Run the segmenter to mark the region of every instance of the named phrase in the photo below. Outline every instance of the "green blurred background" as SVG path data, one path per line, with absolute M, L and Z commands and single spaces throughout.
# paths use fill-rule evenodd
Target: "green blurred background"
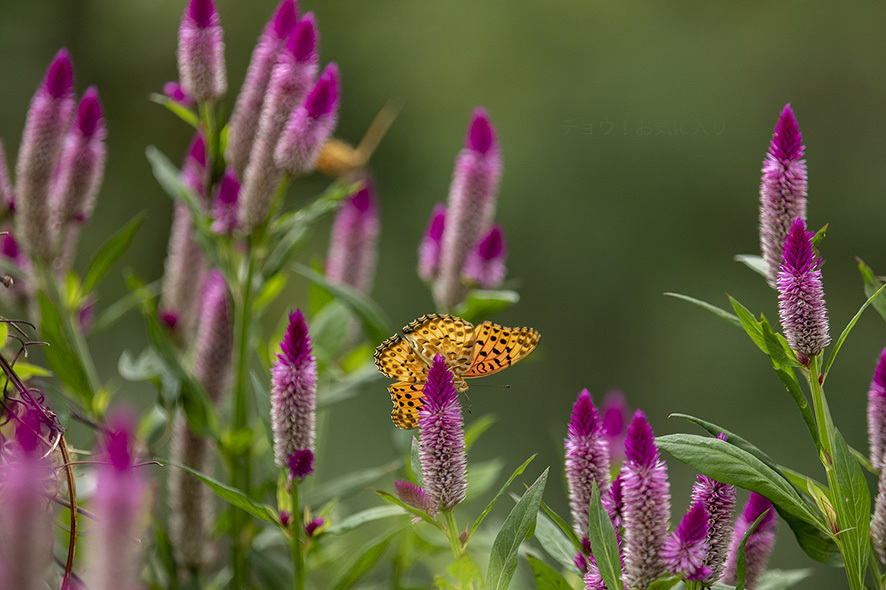
M 825 289 L 835 338 L 864 300 L 854 256 L 860 256 L 877 271 L 886 272 L 883 225 L 886 214 L 884 153 L 886 82 L 881 63 L 886 51 L 886 4 L 869 0 L 839 7 L 831 2 L 754 2 L 711 5 L 699 2 L 348 2 L 304 2 L 318 16 L 322 61 L 336 60 L 341 68 L 344 92 L 338 135 L 356 144 L 379 109 L 392 97 L 404 106 L 372 160 L 381 201 L 383 229 L 374 295 L 397 327 L 434 309 L 428 292 L 415 273 L 416 250 L 433 204 L 446 198 L 454 161 L 474 106 L 485 105 L 499 131 L 505 165 L 497 216 L 509 237 L 509 278 L 523 300 L 493 320 L 538 328 L 544 339 L 530 361 L 483 382 L 512 388 L 471 387 L 472 415 L 494 412 L 501 420 L 477 445 L 472 461 L 504 456 L 508 470 L 533 453 L 540 453 L 530 469 L 532 479 L 548 464 L 553 468 L 545 499 L 563 514 L 567 512 L 560 463 L 570 406 L 585 386 L 598 402 L 611 387 L 624 390 L 632 406 L 644 408 L 657 434 L 696 430 L 669 412 L 697 414 L 745 436 L 780 462 L 824 479 L 797 410 L 762 355 L 740 330 L 663 292 L 676 290 L 728 307 L 727 292 L 755 311 L 776 318 L 776 296 L 760 277 L 731 259 L 735 253 L 758 253 L 757 210 L 760 165 L 783 104 L 792 102 L 808 150 L 810 226 L 831 225 L 823 245 Z M 161 277 L 172 204 L 153 179 L 143 149 L 152 143 L 179 162 L 191 130 L 146 97 L 176 77 L 176 34 L 185 0 L 0 0 L 0 133 L 12 167 L 28 103 L 54 53 L 64 44 L 72 51 L 78 92 L 97 84 L 107 109 L 109 154 L 107 176 L 89 232 L 85 232 L 78 257 L 80 266 L 108 235 L 139 211 L 147 211 L 146 222 L 124 263 L 148 281 Z M 389 397 L 381 383 L 332 412 L 325 424 L 332 446 L 319 461 L 323 478 L 382 462 L 394 455 Z M 827 384 L 835 421 L 853 447 L 866 450 L 865 393 L 886 333 L 882 319 L 869 311 L 851 334 Z M 277 2 L 219 0 L 229 76 L 228 111 L 243 78 L 253 44 Z M 121 349 L 140 350 L 146 344 L 141 320 L 133 316 L 116 329 L 92 339 L 104 378 L 113 376 Z M 674 521 L 687 507 L 693 472 L 670 459 Z M 783 521 L 773 564 L 783 568 L 810 566 Z M 816 565 L 816 575 L 804 588 L 845 587 L 843 572 Z M 289 194 L 294 206 L 323 187 L 326 179 L 312 177 Z M 304 261 L 323 259 L 329 222 L 318 228 Z M 119 273 L 103 284 L 101 306 L 126 291 Z M 288 306 L 306 305 L 305 288 L 291 292 Z M 136 386 L 130 396 L 153 395 Z

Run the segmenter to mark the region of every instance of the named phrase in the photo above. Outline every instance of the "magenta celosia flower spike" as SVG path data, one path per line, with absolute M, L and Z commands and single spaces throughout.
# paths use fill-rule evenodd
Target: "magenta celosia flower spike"
M 195 342 L 194 374 L 202 386 L 211 402 L 217 407 L 223 402 L 229 385 L 233 343 L 233 322 L 231 305 L 225 280 L 220 271 L 213 270 L 206 274 L 199 302 L 199 317 Z M 169 475 L 170 535 L 177 562 L 192 571 L 201 571 L 210 563 L 212 544 L 205 542 L 211 533 L 213 518 L 213 496 L 210 490 L 198 480 L 183 470 L 173 470 Z M 170 455 L 171 459 L 203 473 L 211 473 L 213 465 L 212 441 L 197 435 L 191 431 L 183 413 L 175 418 Z
M 743 512 L 736 521 L 727 561 L 727 565 L 721 581 L 731 585 L 736 583 L 737 554 L 740 543 L 750 527 L 761 514 L 769 510 L 745 543 L 746 568 L 745 587 L 749 590 L 754 590 L 760 578 L 766 569 L 768 561 L 776 539 L 776 526 L 775 509 L 768 499 L 752 491 Z
M 236 175 L 232 169 L 228 169 L 222 177 L 212 208 L 213 221 L 210 229 L 217 234 L 230 235 L 238 228 L 238 200 L 240 189 L 240 184 Z
M 248 233 L 265 221 L 269 213 L 271 203 L 285 172 L 274 162 L 274 151 L 292 112 L 304 99 L 311 88 L 318 69 L 318 35 L 314 16 L 309 11 L 296 25 L 289 36 L 285 50 L 280 53 L 277 63 L 273 68 L 258 122 L 257 129 L 243 177 L 243 183 L 240 200 L 239 217 L 243 231 Z
M 624 394 L 619 390 L 612 390 L 606 393 L 601 407 L 603 434 L 608 443 L 610 455 L 610 463 L 613 467 L 620 466 L 625 456 L 625 450 L 624 446 L 627 434 L 627 429 L 631 419 L 631 412 Z
M 0 570 L 0 588 L 36 590 L 46 588 L 45 573 L 52 560 L 52 522 L 51 497 L 56 491 L 56 480 L 52 465 L 42 456 L 46 449 L 39 439 L 40 425 L 38 413 L 28 408 L 16 425 L 15 442 L 5 447 L 0 462 Z
M 601 498 L 607 494 L 609 486 L 609 465 L 608 446 L 602 435 L 602 425 L 588 390 L 583 389 L 574 405 L 567 436 L 564 442 L 565 450 L 565 469 L 569 495 L 569 500 L 574 529 L 579 538 L 588 537 L 589 514 L 593 485 L 597 485 Z
M 53 240 L 46 238 L 52 235 L 49 202 L 51 182 L 64 145 L 65 138 L 75 105 L 73 90 L 73 73 L 71 60 L 67 50 L 62 47 L 49 67 L 44 80 L 31 101 L 23 133 L 16 169 L 16 209 L 17 235 L 24 250 L 33 259 L 48 262 L 53 258 Z
M 84 581 L 86 586 L 92 590 L 110 590 L 120 588 L 134 588 L 138 586 L 141 572 L 140 539 L 147 521 L 148 483 L 139 468 L 135 466 L 136 459 L 132 447 L 135 424 L 131 419 L 118 415 L 111 418 L 98 452 L 101 463 L 96 470 L 96 485 L 90 508 L 95 517 L 90 530 L 85 562 Z
M 870 459 L 873 466 L 877 469 L 881 469 L 886 448 L 886 348 L 883 348 L 869 388 L 867 414 L 870 452 Z
M 106 130 L 101 101 L 96 87 L 89 87 L 82 97 L 74 123 L 68 134 L 52 187 L 50 202 L 54 235 L 63 241 L 58 244 L 62 251 L 56 253 L 62 261 L 57 268 L 67 268 L 73 258 L 80 227 L 88 221 L 94 208 L 96 197 L 103 179 L 107 149 L 105 144 Z
M 286 464 L 287 469 L 290 480 L 300 481 L 304 479 L 314 471 L 314 455 L 312 450 L 308 449 L 301 449 L 295 451 L 290 454 Z
M 667 570 L 662 555 L 662 549 L 668 534 L 670 506 L 670 495 L 665 464 L 660 460 L 659 451 L 654 441 L 654 434 L 641 410 L 637 410 L 628 431 L 626 443 L 626 461 L 622 469 L 623 518 L 624 522 L 623 546 L 625 572 L 624 581 L 631 589 L 644 590 Z
M 317 368 L 315 359 L 311 353 L 311 343 L 306 322 L 299 309 L 289 315 L 289 323 L 276 360 L 271 370 L 272 383 L 271 398 L 271 412 L 274 440 L 275 459 L 278 466 L 286 467 L 294 453 L 305 450 L 313 452 L 315 441 L 315 420 Z
M 2 139 L 0 139 L 0 222 L 6 219 L 14 213 L 15 205 L 14 193 L 8 170 L 7 163 L 6 154 Z
M 427 282 L 434 280 L 438 275 L 443 231 L 445 226 L 446 206 L 442 203 L 436 203 L 418 251 L 418 273 L 421 279 Z
M 767 276 L 769 284 L 775 289 L 781 263 L 784 243 L 794 221 L 799 218 L 806 221 L 807 195 L 807 173 L 801 134 L 789 103 L 784 109 L 777 124 L 762 170 L 762 180 L 760 188 L 760 240 L 762 255 L 768 271 Z
M 609 516 L 615 530 L 618 531 L 624 526 L 624 513 L 623 484 L 622 475 L 620 472 L 612 481 L 606 494 L 601 496 L 601 501 Z
M 407 481 L 398 480 L 394 482 L 394 488 L 397 495 L 400 500 L 411 507 L 416 508 L 425 512 L 432 516 L 436 514 L 437 510 L 437 506 L 422 487 Z
M 333 62 L 328 64 L 303 103 L 294 110 L 280 138 L 275 151 L 275 160 L 278 166 L 292 174 L 305 174 L 314 170 L 321 150 L 326 141 L 331 135 L 337 123 L 340 98 L 340 79 L 337 65 Z
M 732 520 L 736 498 L 735 486 L 718 482 L 704 475 L 698 475 L 697 482 L 693 485 L 692 494 L 693 502 L 703 505 L 708 516 L 707 554 L 704 560 L 704 565 L 710 568 L 711 572 L 703 581 L 709 585 L 719 580 L 724 570 L 733 527 Z
M 881 469 L 878 484 L 878 491 L 874 505 L 874 512 L 871 522 L 871 533 L 872 543 L 877 554 L 881 562 L 886 562 L 886 470 Z
M 241 176 L 245 172 L 254 140 L 265 95 L 267 91 L 272 71 L 281 53 L 285 50 L 287 41 L 297 22 L 298 10 L 294 0 L 283 0 L 278 6 L 274 15 L 263 31 L 253 52 L 245 80 L 239 94 L 230 119 L 228 140 L 225 154 L 227 163 Z
M 188 108 L 192 108 L 195 104 L 194 100 L 186 93 L 178 82 L 171 81 L 164 84 L 163 89 L 163 94 L 173 101 L 178 103 Z
M 377 258 L 378 238 L 380 230 L 379 207 L 372 178 L 367 173 L 362 179 L 360 188 L 355 194 L 344 201 L 337 212 L 330 234 L 330 242 L 325 264 L 325 274 L 330 280 L 347 285 L 362 293 L 367 294 L 371 288 Z
M 830 343 L 827 312 L 825 305 L 819 258 L 815 254 L 812 243 L 813 233 L 806 231 L 805 221 L 798 218 L 793 224 L 784 244 L 783 261 L 778 275 L 779 315 L 786 339 L 801 363 L 808 365 L 810 357 L 818 355 Z
M 499 287 L 503 281 L 506 273 L 505 262 L 507 258 L 507 247 L 502 228 L 498 224 L 494 224 L 468 255 L 464 265 L 463 278 L 469 283 L 484 289 L 491 289 Z
M 418 419 L 421 445 L 419 456 L 424 477 L 424 489 L 438 509 L 451 509 L 465 499 L 467 484 L 467 465 L 462 414 L 452 375 L 443 356 L 438 354 L 435 358 L 424 387 L 425 398 Z
M 667 540 L 662 550 L 662 555 L 669 571 L 674 574 L 683 576 L 686 581 L 699 581 L 708 577 L 713 571 L 704 564 L 708 549 L 706 540 L 708 532 L 708 518 L 704 505 L 700 502 L 695 502 L 678 526 Z
M 212 0 L 190 0 L 184 14 L 179 31 L 179 40 L 177 58 L 181 86 L 185 93 L 198 103 L 219 99 L 225 92 L 227 87 L 224 51 L 223 33 L 216 8 Z
M 197 308 L 200 290 L 206 265 L 205 255 L 192 237 L 192 227 L 190 211 L 185 203 L 179 201 L 175 203 L 173 222 L 168 244 L 160 306 L 160 318 L 168 327 L 174 331 L 184 345 L 189 344 L 196 326 Z M 184 184 L 197 194 L 205 197 L 206 175 L 207 177 L 205 143 L 202 137 L 198 132 L 189 148 L 183 165 L 181 178 Z
M 491 224 L 495 209 L 495 201 L 501 174 L 502 160 L 494 129 L 484 108 L 476 108 L 467 134 L 466 145 L 457 158 L 455 170 L 449 193 L 445 227 L 443 231 L 439 274 L 434 286 L 434 298 L 439 308 L 449 310 L 459 303 L 468 291 L 462 280 L 464 266 L 468 255 Z

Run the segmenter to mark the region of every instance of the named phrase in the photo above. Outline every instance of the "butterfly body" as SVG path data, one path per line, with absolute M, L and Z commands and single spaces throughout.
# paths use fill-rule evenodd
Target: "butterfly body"
M 525 358 L 537 346 L 540 336 L 536 330 L 529 328 L 508 328 L 486 321 L 476 326 L 456 316 L 429 313 L 403 327 L 403 336 L 395 335 L 389 338 L 376 349 L 374 356 L 378 371 L 398 382 L 388 387 L 394 404 L 392 419 L 397 426 L 403 429 L 410 429 L 417 426 L 418 413 L 422 406 L 424 383 L 436 355 L 442 354 L 453 377 L 453 384 L 460 393 L 468 389 L 465 379 L 479 377 L 495 373 Z

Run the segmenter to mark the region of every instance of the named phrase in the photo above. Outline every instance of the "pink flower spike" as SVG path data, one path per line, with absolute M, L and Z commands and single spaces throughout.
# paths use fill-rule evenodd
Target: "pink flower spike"
M 465 500 L 467 485 L 467 466 L 462 415 L 457 393 L 453 383 L 453 377 L 442 355 L 437 353 L 424 387 L 425 398 L 418 417 L 421 445 L 419 456 L 424 476 L 424 488 L 434 505 L 441 509 L 450 509 Z
M 419 249 L 418 274 L 422 280 L 429 282 L 436 278 L 439 267 L 442 234 L 445 226 L 446 206 L 442 203 L 436 203 Z
M 221 272 L 217 268 L 209 271 L 203 283 L 199 306 L 199 319 L 195 344 L 194 374 L 203 387 L 210 400 L 217 405 L 222 401 L 229 384 L 233 345 L 233 312 L 226 282 Z
M 262 106 L 255 137 L 242 178 L 243 182 L 238 215 L 243 232 L 248 233 L 267 220 L 272 200 L 284 175 L 284 171 L 277 166 L 274 159 L 275 150 L 282 132 L 293 111 L 304 99 L 311 87 L 318 68 L 317 42 L 318 38 L 315 20 L 312 13 L 307 13 L 297 24 L 287 40 L 286 49 L 280 53 L 272 70 Z
M 276 464 L 281 467 L 286 467 L 294 454 L 304 450 L 313 451 L 315 443 L 315 422 L 317 363 L 312 353 L 311 342 L 306 322 L 300 310 L 289 314 L 289 323 L 283 340 L 280 344 L 281 348 L 271 370 L 271 412 Z
M 103 464 L 96 469 L 96 490 L 90 509 L 96 517 L 90 528 L 88 552 L 85 557 L 84 578 L 87 587 L 96 590 L 137 587 L 141 571 L 140 538 L 144 530 L 148 496 L 148 484 L 140 468 L 134 466 L 135 458 L 132 448 L 134 425 L 133 419 L 116 414 L 111 417 L 98 453 Z
M 677 575 L 682 575 L 686 581 L 699 581 L 708 577 L 713 572 L 704 563 L 708 549 L 706 539 L 708 532 L 708 518 L 704 506 L 701 502 L 696 502 L 667 540 L 662 550 L 662 555 L 670 571 Z
M 229 125 L 229 133 L 225 156 L 228 164 L 241 176 L 245 173 L 253 143 L 255 139 L 263 103 L 269 84 L 272 70 L 286 46 L 288 40 L 297 23 L 298 10 L 294 0 L 283 0 L 278 6 L 275 14 L 266 26 L 252 54 L 248 70 L 232 113 Z
M 189 108 L 193 107 L 195 103 L 193 99 L 186 93 L 178 82 L 171 81 L 164 84 L 163 88 L 163 92 L 169 99 Z
M 199 103 L 218 99 L 225 93 L 227 84 L 225 67 L 223 33 L 217 12 L 212 0 L 190 0 L 183 17 L 179 31 L 178 58 L 178 66 L 181 85 L 185 93 Z
M 325 142 L 331 135 L 337 123 L 340 98 L 340 86 L 338 66 L 334 62 L 328 64 L 302 105 L 294 109 L 275 149 L 275 161 L 279 167 L 293 174 L 306 174 L 314 169 L 321 150 Z
M 779 316 L 788 344 L 795 351 L 800 362 L 808 366 L 811 357 L 819 355 L 830 342 L 828 319 L 820 267 L 820 259 L 816 256 L 812 243 L 812 233 L 807 231 L 805 223 L 801 218 L 796 218 L 784 243 L 783 261 L 778 276 L 777 287 L 779 298 Z
M 795 219 L 806 220 L 807 198 L 807 174 L 801 135 L 790 104 L 786 104 L 776 126 L 769 150 L 763 164 L 760 192 L 760 240 L 762 256 L 767 266 L 769 284 L 775 289 L 780 266 L 785 240 Z
M 742 514 L 737 520 L 735 526 L 727 560 L 727 565 L 721 581 L 730 584 L 735 584 L 736 580 L 737 556 L 738 548 L 742 539 L 752 524 L 765 512 L 766 514 L 748 538 L 745 545 L 746 568 L 745 587 L 749 590 L 754 590 L 760 578 L 765 571 L 776 539 L 776 512 L 774 507 L 768 499 L 752 491 Z
M 579 538 L 588 537 L 588 518 L 593 487 L 595 483 L 602 498 L 607 494 L 609 487 L 609 464 L 607 443 L 603 440 L 599 416 L 589 393 L 586 389 L 581 391 L 574 405 L 567 437 L 564 442 L 565 450 L 565 469 L 569 495 L 569 500 L 574 529 Z
M 379 208 L 373 180 L 367 173 L 363 178 L 361 188 L 353 195 L 343 201 L 337 213 L 331 230 L 329 247 L 325 264 L 325 274 L 332 281 L 349 286 L 361 293 L 368 294 L 371 288 L 376 264 L 380 229 Z
M 473 250 L 469 253 L 464 266 L 464 278 L 470 283 L 474 284 L 483 289 L 493 289 L 499 287 L 503 281 L 506 273 L 505 262 L 507 258 L 507 248 L 503 231 L 499 224 L 494 224 L 489 231 L 477 244 Z
M 436 280 L 433 293 L 438 307 L 444 310 L 452 309 L 467 295 L 467 288 L 462 281 L 464 265 L 470 252 L 488 229 L 494 216 L 496 196 L 501 175 L 502 162 L 496 135 L 485 109 L 476 108 L 467 134 L 466 147 L 458 156 L 448 199 L 446 223 L 443 233 L 442 240 L 439 275 Z
M 412 507 L 427 513 L 432 516 L 436 515 L 437 507 L 422 487 L 407 481 L 399 480 L 394 481 L 394 489 L 399 499 L 406 504 Z
M 286 464 L 290 481 L 299 482 L 303 480 L 314 471 L 314 453 L 309 449 L 301 449 L 290 454 Z
M 228 169 L 223 176 L 219 184 L 219 188 L 214 201 L 212 211 L 213 221 L 210 229 L 217 234 L 232 235 L 238 226 L 237 212 L 240 184 L 233 170 Z
M 720 579 L 726 565 L 726 560 L 733 528 L 732 520 L 736 498 L 736 490 L 734 485 L 723 484 L 703 475 L 699 475 L 692 489 L 692 496 L 693 502 L 702 504 L 708 516 L 708 531 L 706 542 L 708 547 L 704 565 L 710 568 L 711 572 L 703 581 L 707 584 L 711 585 Z
M 631 411 L 624 394 L 619 390 L 612 390 L 606 393 L 601 408 L 604 438 L 609 442 L 610 459 L 611 465 L 618 466 L 625 460 L 625 450 L 624 446 L 627 434 L 627 429 L 631 419 Z
M 622 468 L 622 482 L 624 530 L 623 541 L 624 565 L 624 581 L 632 588 L 646 588 L 666 571 L 666 565 L 661 554 L 668 534 L 670 506 L 670 493 L 665 464 L 661 461 L 658 449 L 654 441 L 654 434 L 641 410 L 637 410 L 628 431 L 626 446 L 627 459 Z
M 868 395 L 867 420 L 868 424 L 869 444 L 870 449 L 869 454 L 872 465 L 877 469 L 882 469 L 884 454 L 886 454 L 886 347 L 881 353 L 870 384 Z
M 58 165 L 50 197 L 54 225 L 59 235 L 65 235 L 70 225 L 75 224 L 82 225 L 90 218 L 95 205 L 96 197 L 103 179 L 107 150 L 105 142 L 106 130 L 102 106 L 97 89 L 91 85 L 85 92 L 79 104 L 76 120 L 67 136 L 62 155 Z M 62 253 L 63 257 L 69 260 L 73 258 L 73 243 L 67 241 L 63 244 L 68 251 Z
M 49 203 L 52 178 L 63 149 L 66 133 L 70 125 L 74 105 L 72 64 L 68 52 L 63 48 L 58 53 L 48 69 L 45 79 L 32 99 L 24 128 L 16 169 L 16 210 L 17 234 L 23 248 L 32 259 L 48 262 L 52 259 L 54 243 Z

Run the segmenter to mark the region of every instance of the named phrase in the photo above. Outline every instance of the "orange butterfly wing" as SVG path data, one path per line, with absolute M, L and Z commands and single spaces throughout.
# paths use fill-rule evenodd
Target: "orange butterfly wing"
M 391 417 L 395 425 L 402 429 L 408 430 L 415 428 L 418 424 L 418 414 L 422 406 L 422 401 L 424 397 L 423 389 L 424 383 L 413 383 L 399 382 L 388 387 L 394 407 Z
M 464 391 L 466 387 L 461 376 L 471 367 L 474 347 L 474 326 L 463 319 L 450 315 L 428 314 L 408 324 L 403 330 L 404 338 L 412 344 L 414 350 L 430 367 L 437 353 L 445 358 L 447 366 L 453 374 L 458 391 Z
M 537 346 L 541 335 L 533 328 L 509 328 L 486 321 L 477 326 L 475 330 L 475 341 L 472 364 L 463 377 L 472 378 L 484 376 L 496 373 L 527 357 Z
M 429 369 L 429 365 L 417 354 L 408 341 L 398 335 L 394 335 L 376 348 L 374 355 L 375 363 L 379 371 L 384 375 L 395 380 L 415 383 L 426 381 Z

